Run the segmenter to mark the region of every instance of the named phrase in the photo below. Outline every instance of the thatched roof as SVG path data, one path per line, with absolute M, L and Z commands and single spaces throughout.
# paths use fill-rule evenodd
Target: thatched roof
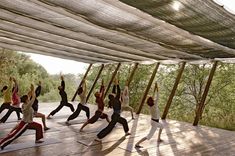
M 87 63 L 95 63 L 100 62 L 104 63 L 115 62 L 120 62 L 162 60 L 201 60 L 219 58 L 235 58 L 235 16 L 211 0 L 125 0 L 29 0 L 1 0 L 0 7 L 0 47 L 10 49 L 37 53 L 75 60 Z

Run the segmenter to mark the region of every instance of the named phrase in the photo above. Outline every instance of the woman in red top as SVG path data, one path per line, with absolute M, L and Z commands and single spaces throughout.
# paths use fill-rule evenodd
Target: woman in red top
M 108 120 L 107 121 L 107 122 L 111 122 L 110 121 L 107 114 L 103 113 L 104 107 L 104 100 L 103 102 L 104 94 L 104 89 L 105 91 L 103 81 L 102 79 L 101 89 L 100 87 L 100 92 L 97 92 L 95 93 L 96 101 L 98 108 L 95 113 L 95 115 L 86 121 L 80 129 L 80 131 L 82 131 L 84 127 L 88 124 L 92 124 L 96 122 L 99 118 L 104 119 Z

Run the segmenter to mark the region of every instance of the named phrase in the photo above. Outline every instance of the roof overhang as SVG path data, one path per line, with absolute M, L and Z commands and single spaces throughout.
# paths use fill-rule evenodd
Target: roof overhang
M 160 0 L 158 1 L 152 0 L 57 0 L 1 0 L 0 7 L 0 47 L 27 52 L 37 53 L 69 59 L 87 63 L 133 62 L 161 60 L 205 60 L 217 58 L 235 58 L 235 20 L 234 16 L 210 0 L 200 0 L 196 1 L 192 0 L 184 1 L 186 0 Z M 175 3 L 178 3 L 178 8 L 174 8 Z

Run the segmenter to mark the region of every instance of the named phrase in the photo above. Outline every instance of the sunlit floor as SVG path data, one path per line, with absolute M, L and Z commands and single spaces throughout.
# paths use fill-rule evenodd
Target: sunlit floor
M 148 133 L 149 127 L 150 116 L 142 114 L 138 116 L 135 116 L 135 120 L 131 120 L 131 116 L 129 112 L 123 112 L 122 116 L 125 116 L 128 122 L 131 134 L 132 135 L 125 138 L 122 126 L 118 124 L 108 136 L 103 139 L 102 143 L 93 141 L 99 131 L 107 125 L 106 120 L 100 120 L 96 123 L 85 127 L 84 132 L 78 132 L 83 122 L 86 118 L 84 112 L 81 112 L 80 116 L 73 121 L 72 121 L 70 126 L 66 126 L 64 123 L 71 112 L 68 107 L 65 107 L 51 119 L 46 121 L 51 130 L 47 131 L 44 136 L 46 138 L 56 138 L 59 142 L 52 144 L 37 147 L 33 147 L 0 154 L 2 156 L 10 156 L 14 155 L 19 156 L 28 156 L 32 155 L 34 156 L 41 155 L 45 156 L 64 155 L 74 155 L 97 156 L 107 155 L 114 156 L 152 155 L 211 155 L 226 156 L 235 155 L 235 132 L 202 126 L 196 127 L 192 126 L 192 124 L 172 120 L 168 120 L 163 123 L 165 127 L 162 134 L 162 140 L 164 141 L 157 145 L 157 132 L 151 140 L 147 141 L 142 144 L 144 148 L 140 149 L 135 149 L 134 144 Z M 0 139 L 17 123 L 15 121 L 16 117 L 15 113 L 13 113 L 7 123 L 0 124 Z M 55 108 L 60 103 L 44 103 L 40 105 L 39 113 L 40 112 L 47 114 Z M 33 133 L 30 133 L 20 137 L 11 144 L 20 144 L 24 142 L 34 141 L 35 137 Z M 89 105 L 91 112 L 91 117 L 96 109 L 96 105 Z M 104 110 L 110 114 L 111 114 L 113 110 Z M 42 122 L 38 119 L 35 119 L 35 121 Z M 76 104 L 73 105 L 77 108 Z

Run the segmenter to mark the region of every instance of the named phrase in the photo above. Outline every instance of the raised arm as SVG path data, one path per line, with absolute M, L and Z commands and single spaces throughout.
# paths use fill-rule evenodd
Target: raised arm
M 105 89 L 103 79 L 102 80 L 100 90 L 100 96 L 103 100 L 104 97 L 104 93 Z
M 112 92 L 114 94 L 116 94 L 116 88 L 118 84 L 118 80 L 115 78 L 113 87 Z
M 9 83 L 8 87 L 6 91 L 6 95 L 7 94 L 11 95 L 13 86 L 13 78 L 11 76 L 9 79 Z
M 157 101 L 158 101 L 159 94 L 158 85 L 156 81 L 154 91 L 154 100 Z
M 28 106 L 30 106 L 31 107 L 34 102 L 36 97 L 34 89 L 34 85 L 32 84 L 31 85 L 29 94 L 28 92 L 28 97 L 30 100 Z
M 119 82 L 116 78 L 115 82 L 115 86 L 117 86 L 117 90 L 116 97 L 114 98 L 119 99 L 120 99 L 121 92 L 119 84 Z
M 64 91 L 65 89 L 65 85 L 64 76 L 61 75 L 60 79 L 61 77 L 61 86 Z
M 12 79 L 14 83 L 14 87 L 13 94 L 14 94 L 18 92 L 18 84 L 15 78 L 12 78 Z
M 116 84 L 113 85 L 112 93 L 116 94 Z
M 41 86 L 40 85 L 36 88 L 35 93 L 36 97 L 38 97 L 40 95 L 41 91 Z
M 87 89 L 87 88 L 86 84 L 85 79 L 82 84 L 83 91 L 82 94 L 85 95 L 86 95 Z
M 124 91 L 123 92 L 125 96 L 129 96 L 129 91 L 128 86 L 125 86 Z
M 117 84 L 117 90 L 116 99 L 120 99 L 121 91 L 119 84 Z

